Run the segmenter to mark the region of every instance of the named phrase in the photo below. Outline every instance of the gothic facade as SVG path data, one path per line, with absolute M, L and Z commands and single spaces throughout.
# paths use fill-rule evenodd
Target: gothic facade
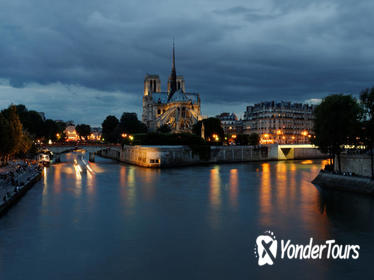
M 150 131 L 155 131 L 161 126 L 166 125 L 174 132 L 191 132 L 193 126 L 200 118 L 200 98 L 198 93 L 190 93 L 186 92 L 185 83 L 183 76 L 177 76 L 175 65 L 175 49 L 173 45 L 172 66 L 171 73 L 168 80 L 167 91 L 161 91 L 161 82 L 159 76 L 147 74 L 144 80 L 143 111 L 142 116 L 142 120 L 147 126 Z

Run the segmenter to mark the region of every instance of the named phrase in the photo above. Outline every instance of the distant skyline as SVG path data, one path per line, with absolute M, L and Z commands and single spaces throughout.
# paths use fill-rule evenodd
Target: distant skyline
M 0 2 L 0 109 L 12 104 L 24 104 L 30 109 L 45 112 L 47 117 L 97 125 L 109 114 L 119 116 L 125 111 L 137 113 L 140 119 L 142 109 L 143 81 L 146 73 L 160 74 L 163 91 L 170 71 L 172 39 L 176 40 L 176 73 L 185 76 L 187 91 L 199 92 L 202 102 L 201 107 L 203 115 L 215 115 L 224 111 L 236 113 L 242 115 L 247 105 L 269 100 L 300 102 L 315 101 L 329 94 L 340 93 L 358 94 L 360 90 L 374 85 L 374 37 L 372 12 L 374 8 L 373 1 L 330 0 L 298 1 L 255 0 L 251 1 L 158 1 L 84 0 L 76 1 L 13 0 Z

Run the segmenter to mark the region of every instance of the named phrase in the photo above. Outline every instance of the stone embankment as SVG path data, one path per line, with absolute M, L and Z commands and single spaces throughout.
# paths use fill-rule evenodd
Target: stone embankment
M 321 171 L 318 175 L 312 182 L 314 184 L 319 186 L 323 188 L 333 189 L 343 191 L 355 192 L 360 193 L 374 195 L 374 180 L 367 177 L 352 176 L 348 176 L 342 175 Z
M 194 165 L 210 163 L 231 163 L 257 161 L 280 160 L 305 159 L 326 158 L 326 155 L 320 153 L 317 148 L 311 145 L 271 145 L 249 146 L 206 146 L 201 149 L 198 147 L 192 148 L 188 146 L 131 146 L 125 145 L 121 148 L 106 148 L 96 153 L 100 156 L 144 167 L 159 168 L 163 168 L 179 166 Z
M 6 166 L 0 168 L 0 216 L 2 215 L 24 195 L 37 181 L 39 181 L 42 175 L 42 170 L 38 164 L 34 164 L 23 162 L 11 162 Z

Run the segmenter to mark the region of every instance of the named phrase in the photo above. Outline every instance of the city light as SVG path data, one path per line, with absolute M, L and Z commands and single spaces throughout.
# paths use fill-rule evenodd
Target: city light
M 212 137 L 214 140 L 218 142 L 219 140 L 219 136 L 217 134 L 213 134 Z

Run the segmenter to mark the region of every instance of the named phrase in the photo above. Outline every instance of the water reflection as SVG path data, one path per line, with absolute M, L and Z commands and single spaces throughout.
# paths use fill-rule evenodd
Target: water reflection
M 135 214 L 134 209 L 135 211 L 136 201 L 137 188 L 136 185 L 136 168 L 133 166 L 121 165 L 119 175 L 120 173 L 120 178 L 119 182 L 121 187 L 121 195 L 125 210 L 126 215 L 133 215 Z
M 237 208 L 238 200 L 238 169 L 232 169 L 230 170 L 229 193 L 230 191 L 229 196 L 231 205 L 234 209 Z
M 306 231 L 314 231 L 322 238 L 327 238 L 329 226 L 328 218 L 323 212 L 321 213 L 315 205 L 319 205 L 319 200 L 320 194 L 310 182 L 317 174 L 321 166 L 314 164 L 310 161 L 299 162 L 288 162 L 263 163 L 261 164 L 259 198 L 259 224 L 265 227 L 271 227 L 275 224 L 286 232 L 291 227 L 299 227 Z
M 144 169 L 98 158 L 96 163 L 89 162 L 78 153 L 67 154 L 61 164 L 54 165 L 46 170 L 46 175 L 0 222 L 1 238 L 0 279 L 24 279 L 25 274 L 31 279 L 52 279 L 56 274 L 81 279 L 87 279 L 87 268 L 94 268 L 91 279 L 103 279 L 109 275 L 113 278 L 148 279 L 207 279 L 206 275 L 213 279 L 278 278 L 301 278 L 306 275 L 312 278 L 327 279 L 333 271 L 340 280 L 347 272 L 368 271 L 372 262 L 374 222 L 374 203 L 372 198 L 320 190 L 310 183 L 321 167 L 321 161 L 276 162 L 215 165 L 165 170 Z M 274 267 L 259 270 L 255 260 L 251 263 L 253 243 L 258 234 L 268 229 L 274 231 L 280 238 L 291 239 L 298 243 L 308 242 L 309 237 L 313 237 L 317 242 L 333 238 L 344 244 L 358 243 L 364 248 L 358 262 L 326 262 L 318 260 L 307 262 L 279 262 Z M 41 262 L 45 265 L 43 270 L 36 269 Z M 368 267 L 362 264 L 368 259 Z
M 333 220 L 334 224 L 338 224 L 343 227 L 346 232 L 374 232 L 374 202 L 373 198 L 364 195 L 335 191 L 333 190 L 319 189 L 320 193 L 318 204 L 320 213 L 327 216 L 329 220 Z
M 272 210 L 272 204 L 271 200 L 272 196 L 271 189 L 271 179 L 270 164 L 268 163 L 262 163 L 261 166 L 261 178 L 259 195 L 260 195 L 259 199 L 260 213 L 261 217 L 259 221 L 263 226 L 267 226 L 267 225 L 271 224 L 271 219 L 270 215 Z
M 210 193 L 209 195 L 211 207 L 214 209 L 218 209 L 220 207 L 221 201 L 221 183 L 219 166 L 217 165 L 213 167 L 215 168 L 210 169 Z
M 217 165 L 210 169 L 209 190 L 210 211 L 208 217 L 209 217 L 209 221 L 213 229 L 218 229 L 221 223 L 220 219 L 221 217 L 220 209 L 221 205 L 221 185 L 220 170 L 220 166 Z

